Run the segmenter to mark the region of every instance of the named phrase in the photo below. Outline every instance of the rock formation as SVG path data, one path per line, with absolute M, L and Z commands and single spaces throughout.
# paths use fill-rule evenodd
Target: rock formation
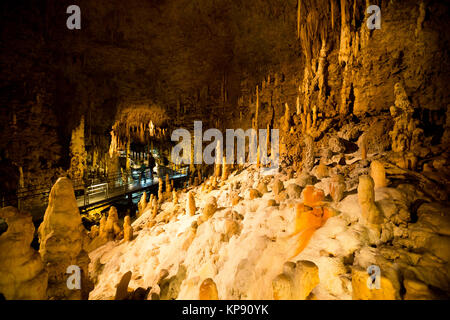
M 125 241 L 129 241 L 133 240 L 133 229 L 131 226 L 131 221 L 130 216 L 126 215 L 124 219 L 123 232 L 124 230 L 124 239 Z
M 140 201 L 138 203 L 138 216 L 142 214 L 146 208 L 148 203 L 147 202 L 147 195 L 145 191 L 142 194 Z
M 19 211 L 13 207 L 5 207 L 0 210 L 0 224 L 6 224 L 6 231 L 0 234 L 0 293 L 8 300 L 42 300 L 47 298 L 47 286 L 48 276 L 39 253 L 30 247 L 34 234 L 34 228 L 31 215 Z
M 210 278 L 206 278 L 201 284 L 199 290 L 199 300 L 219 300 L 217 288 L 215 282 Z
M 314 142 L 313 138 L 309 135 L 305 135 L 304 137 L 304 141 L 305 147 L 303 157 L 303 170 L 304 170 L 308 173 L 311 171 L 314 165 L 314 148 L 313 144 Z
M 331 178 L 330 185 L 330 194 L 334 202 L 336 203 L 342 200 L 344 196 L 344 192 L 346 191 L 346 186 L 344 177 L 341 175 L 336 175 Z
M 369 226 L 376 226 L 382 223 L 383 219 L 382 214 L 375 203 L 374 180 L 368 175 L 362 175 L 359 177 L 358 192 L 358 199 L 361 209 L 361 215 L 364 223 L 365 223 Z
M 215 197 L 212 196 L 208 198 L 204 207 L 202 211 L 202 215 L 201 217 L 203 222 L 207 220 L 211 217 L 213 216 L 217 209 L 217 201 Z
M 196 211 L 196 207 L 194 195 L 192 191 L 188 193 L 187 197 L 186 206 L 186 210 L 187 214 L 191 216 L 195 215 Z
M 311 292 L 319 283 L 319 269 L 313 262 L 302 260 L 295 263 L 291 262 L 286 262 L 283 267 L 283 272 L 274 279 L 272 283 L 273 293 L 273 298 L 276 300 L 305 300 L 309 296 Z
M 424 131 L 418 127 L 418 121 L 412 118 L 414 109 L 411 105 L 405 90 L 401 83 L 396 83 L 394 87 L 395 103 L 390 109 L 391 115 L 394 119 L 394 125 L 393 129 L 389 134 L 392 140 L 392 150 L 395 152 L 407 152 L 411 151 L 414 152 L 421 144 L 420 138 Z
M 118 222 L 118 216 L 117 209 L 113 206 L 111 206 L 109 211 L 108 213 L 108 217 L 106 221 L 105 227 L 105 231 L 106 237 L 109 241 L 117 239 L 121 231 L 121 229 Z
M 383 163 L 377 160 L 375 160 L 371 162 L 370 169 L 370 174 L 374 182 L 374 184 L 375 188 L 386 187 L 387 185 L 386 174 L 385 169 Z
M 47 293 L 49 298 L 62 299 L 87 299 L 91 287 L 88 275 L 88 265 L 90 260 L 83 246 L 86 245 L 86 231 L 81 222 L 81 218 L 75 197 L 72 182 L 67 178 L 59 178 L 51 190 L 49 197 L 49 203 L 44 216 L 44 220 L 39 227 L 38 232 L 40 244 L 40 254 L 48 272 L 48 288 Z M 80 289 L 69 289 L 67 285 L 68 276 L 66 273 L 70 266 L 76 266 L 81 269 Z

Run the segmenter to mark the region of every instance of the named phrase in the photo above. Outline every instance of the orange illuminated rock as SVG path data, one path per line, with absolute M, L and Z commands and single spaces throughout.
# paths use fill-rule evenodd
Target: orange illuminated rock
M 204 280 L 200 286 L 199 293 L 199 300 L 219 300 L 218 295 L 218 293 L 216 285 L 212 279 L 208 278 Z
M 325 197 L 324 191 L 315 187 L 311 185 L 309 185 L 304 188 L 303 192 L 303 196 L 304 204 L 311 207 L 318 206 L 322 205 L 322 203 Z
M 298 245 L 294 254 L 293 257 L 297 256 L 304 249 L 308 243 L 310 239 L 316 230 L 324 225 L 327 220 L 334 215 L 334 212 L 330 209 L 326 207 L 318 207 L 310 208 L 304 204 L 297 204 L 296 209 L 296 213 L 294 231 L 291 237 L 299 234 Z

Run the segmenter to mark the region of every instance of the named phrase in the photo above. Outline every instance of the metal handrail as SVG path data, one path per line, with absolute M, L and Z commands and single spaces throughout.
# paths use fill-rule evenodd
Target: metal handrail
M 134 184 L 139 179 L 139 175 L 137 176 L 133 173 L 140 170 L 130 169 L 130 170 L 98 175 L 94 178 L 90 178 L 83 180 L 78 179 L 73 181 L 74 189 L 77 190 L 84 189 L 83 196 L 85 205 L 89 204 L 89 187 L 100 184 L 106 185 L 107 190 L 106 193 L 106 199 L 108 199 L 111 194 L 109 184 L 116 183 L 122 180 L 122 184 L 118 187 L 123 187 L 124 193 L 129 186 Z M 46 203 L 50 191 L 52 186 L 50 185 L 40 184 L 42 185 L 35 185 L 20 189 L 12 196 L 11 194 L 10 200 L 15 200 L 22 201 L 38 197 L 45 197 L 44 203 Z M 189 166 L 184 166 L 175 171 L 175 166 L 170 167 L 166 166 L 161 166 L 162 168 L 172 170 L 170 176 L 183 175 L 187 175 L 189 171 Z M 147 175 L 151 167 L 145 167 L 144 172 Z M 91 180 L 89 185 L 86 180 Z M 0 199 L 1 200 L 6 200 L 9 198 Z M 154 174 L 152 171 L 152 177 Z M 96 181 L 93 179 L 99 179 Z M 152 179 L 155 180 L 155 177 Z

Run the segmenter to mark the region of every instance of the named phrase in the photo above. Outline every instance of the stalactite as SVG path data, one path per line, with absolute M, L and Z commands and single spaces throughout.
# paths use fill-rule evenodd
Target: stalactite
M 259 88 L 257 84 L 256 89 L 256 103 L 255 120 L 255 130 L 258 130 L 258 123 L 259 107 L 259 102 L 260 104 L 259 97 Z
M 79 126 L 75 128 L 72 132 L 70 147 L 71 164 L 69 170 L 69 176 L 75 180 L 79 180 L 83 178 L 85 171 L 87 167 L 86 161 L 87 155 L 85 148 L 84 125 L 84 117 L 82 117 Z
M 335 17 L 335 0 L 330 0 L 331 12 L 331 20 L 332 28 L 334 31 Z
M 285 103 L 285 107 L 284 124 L 285 130 L 288 131 L 289 129 L 290 123 L 289 125 L 290 119 L 290 112 L 289 107 L 287 103 Z
M 297 9 L 297 38 L 300 39 L 300 33 L 301 17 L 301 0 L 298 0 Z
M 215 172 L 214 176 L 218 178 L 221 174 L 221 169 L 222 153 L 220 141 L 219 139 L 216 146 L 216 155 L 215 162 L 216 160 L 215 168 Z
M 314 128 L 316 127 L 317 119 L 317 109 L 316 105 L 314 105 L 312 111 L 313 114 L 312 119 L 312 127 Z
M 339 58 L 339 62 L 347 64 L 349 55 L 350 47 L 350 28 L 348 19 L 349 9 L 348 10 L 347 0 L 341 0 L 341 30 L 340 41 Z
M 126 170 L 129 171 L 131 167 L 130 156 L 130 143 L 128 140 L 126 143 Z
M 266 152 L 269 153 L 270 147 L 270 124 L 267 124 L 267 126 L 266 133 L 267 131 L 266 138 Z

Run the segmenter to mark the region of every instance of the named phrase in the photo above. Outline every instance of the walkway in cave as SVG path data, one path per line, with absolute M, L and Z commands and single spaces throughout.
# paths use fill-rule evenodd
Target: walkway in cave
M 158 180 L 155 175 L 152 180 L 148 178 L 144 181 L 139 181 L 139 179 L 132 179 L 128 184 L 123 184 L 118 179 L 116 182 L 116 186 L 111 189 L 107 183 L 99 184 L 93 187 L 97 187 L 98 193 L 92 194 L 86 193 L 77 197 L 77 203 L 79 208 L 88 211 L 86 209 L 115 200 L 135 193 L 143 191 L 153 186 L 158 185 Z M 175 181 L 184 180 L 188 174 L 187 167 L 169 176 L 170 180 L 177 180 Z

